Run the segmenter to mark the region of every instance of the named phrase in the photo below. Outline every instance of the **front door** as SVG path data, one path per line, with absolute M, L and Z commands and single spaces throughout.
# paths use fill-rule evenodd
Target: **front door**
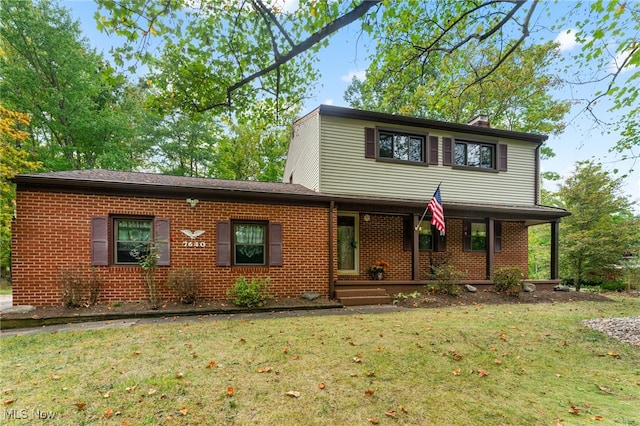
M 350 213 L 338 214 L 338 274 L 358 274 L 358 241 L 359 237 L 358 228 L 358 213 Z

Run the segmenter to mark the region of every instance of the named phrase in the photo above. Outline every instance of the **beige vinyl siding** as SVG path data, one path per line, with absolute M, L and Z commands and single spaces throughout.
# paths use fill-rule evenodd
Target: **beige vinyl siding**
M 283 183 L 289 183 L 290 176 L 293 174 L 293 183 L 300 184 L 312 190 L 318 191 L 320 184 L 319 164 L 320 150 L 319 136 L 320 132 L 320 119 L 319 114 L 315 112 L 306 117 L 306 119 L 296 122 L 292 130 L 292 136 L 289 147 L 283 178 Z
M 377 196 L 429 200 L 440 181 L 443 201 L 455 202 L 512 205 L 533 205 L 535 201 L 535 143 L 501 140 L 496 142 L 508 143 L 508 171 L 499 173 L 476 170 L 464 170 L 442 165 L 443 150 L 442 137 L 464 137 L 479 140 L 490 140 L 469 134 L 453 134 L 421 128 L 390 126 L 385 124 L 383 128 L 395 128 L 424 133 L 439 137 L 439 166 L 405 164 L 401 163 L 380 162 L 364 157 L 364 127 L 376 127 L 377 123 L 329 116 L 323 116 L 321 128 L 322 154 L 320 169 L 321 192 L 339 194 Z

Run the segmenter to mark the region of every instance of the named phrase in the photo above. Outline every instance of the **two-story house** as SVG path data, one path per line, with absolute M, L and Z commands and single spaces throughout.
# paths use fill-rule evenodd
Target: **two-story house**
M 420 288 L 430 280 L 433 265 L 447 263 L 465 273 L 465 282 L 489 286 L 491 271 L 500 266 L 517 266 L 526 272 L 528 260 L 528 226 L 546 224 L 551 227 L 551 276 L 541 284 L 556 285 L 558 276 L 558 223 L 569 212 L 539 205 L 539 149 L 546 136 L 493 129 L 482 118 L 475 124 L 464 125 L 323 105 L 295 122 L 282 184 L 167 176 L 154 174 L 92 170 L 20 175 L 13 180 L 17 185 L 17 213 L 13 224 L 12 263 L 14 304 L 51 305 L 61 304 L 60 275 L 68 270 L 96 274 L 104 284 L 100 296 L 102 301 L 145 300 L 146 292 L 139 267 L 130 250 L 155 241 L 159 247 L 157 280 L 164 281 L 172 269 L 188 268 L 201 273 L 199 296 L 205 299 L 223 299 L 238 277 L 271 278 L 269 291 L 277 297 L 297 297 L 308 291 L 332 298 L 345 290 L 383 288 L 390 293 Z M 433 192 L 440 185 L 447 232 L 441 234 L 430 225 L 430 212 L 420 221 Z M 367 269 L 380 259 L 389 263 L 383 282 L 373 280 Z M 161 287 L 162 298 L 176 298 L 171 288 Z
M 433 265 L 448 263 L 465 273 L 465 281 L 475 284 L 491 284 L 489 278 L 495 267 L 519 266 L 525 274 L 528 269 L 528 226 L 549 223 L 552 237 L 550 252 L 551 272 L 547 286 L 556 285 L 558 277 L 558 232 L 560 219 L 570 214 L 564 210 L 541 206 L 539 198 L 540 166 L 539 150 L 547 136 L 489 128 L 488 118 L 481 116 L 465 125 L 323 105 L 294 123 L 284 178 L 285 182 L 302 185 L 319 193 L 343 197 L 335 202 L 333 211 L 337 222 L 334 231 L 338 251 L 330 268 L 335 277 L 335 289 L 371 285 L 368 267 L 380 258 L 390 263 L 383 285 L 392 292 L 407 288 L 407 284 L 424 284 L 430 277 Z M 443 234 L 430 224 L 430 213 L 421 221 L 427 202 L 440 186 L 447 230 Z

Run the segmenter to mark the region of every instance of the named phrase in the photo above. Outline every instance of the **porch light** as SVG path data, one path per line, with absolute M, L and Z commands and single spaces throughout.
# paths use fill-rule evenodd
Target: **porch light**
M 192 208 L 195 208 L 199 201 L 198 199 L 187 198 L 186 201 Z

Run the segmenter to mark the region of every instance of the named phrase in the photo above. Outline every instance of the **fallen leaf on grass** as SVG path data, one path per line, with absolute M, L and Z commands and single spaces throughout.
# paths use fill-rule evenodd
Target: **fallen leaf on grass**
M 396 411 L 392 410 L 389 410 L 384 413 L 385 415 L 392 418 L 396 418 Z
M 186 407 L 183 407 L 180 411 L 180 412 L 184 417 L 187 414 L 188 410 Z
M 360 358 L 356 356 L 357 357 L 352 358 L 353 362 L 357 363 L 361 363 L 362 362 L 361 358 Z
M 271 371 L 272 371 L 272 367 L 266 367 L 262 368 L 258 368 L 257 371 L 259 373 L 267 373 Z
M 134 354 L 135 355 L 140 355 L 141 353 L 141 351 L 137 350 L 139 351 L 135 351 Z
M 77 402 L 73 404 L 80 410 L 83 409 L 86 405 L 86 403 L 84 402 Z
M 375 375 L 375 371 L 371 371 L 369 372 L 365 372 L 365 376 L 370 377 L 376 376 Z
M 494 361 L 494 363 L 499 364 L 503 363 L 502 362 L 502 360 L 498 358 L 497 357 Z
M 13 389 L 9 388 L 7 388 L 3 390 L 2 393 L 5 394 L 9 393 L 13 391 Z
M 299 355 L 295 354 L 297 355 L 293 355 L 292 358 L 292 360 L 297 360 L 299 359 Z
M 366 419 L 371 423 L 374 424 L 379 424 L 379 419 L 374 417 Z
M 604 392 L 608 394 L 613 394 L 613 393 L 610 388 L 603 386 L 596 385 L 600 391 Z
M 233 396 L 234 392 L 234 388 L 232 387 L 228 387 L 226 393 L 228 397 Z
M 457 376 L 459 376 L 461 374 L 461 370 L 462 369 L 458 368 L 454 370 L 453 369 L 453 374 Z
M 603 421 L 603 417 L 599 415 L 595 415 L 597 416 L 592 416 L 591 419 L 595 421 Z
M 104 413 L 104 418 L 109 419 L 113 414 L 113 410 L 111 408 L 107 408 Z
M 300 392 L 296 391 L 290 391 L 286 392 L 286 395 L 292 398 L 299 398 L 300 396 Z
M 607 351 L 607 356 L 610 356 L 616 358 L 620 359 L 619 358 L 621 357 L 619 353 L 615 352 L 613 352 L 609 351 L 608 353 Z
M 479 369 L 478 372 L 479 377 L 484 377 L 488 376 L 489 373 L 485 370 Z
M 453 353 L 452 356 L 454 360 L 458 361 L 462 359 L 462 355 L 455 353 Z
M 318 386 L 319 389 L 324 390 L 326 387 L 327 386 L 323 383 L 319 383 Z
M 17 399 L 11 399 L 9 400 L 4 400 L 3 405 L 6 406 L 13 404 L 16 400 Z
M 137 386 L 133 385 L 135 386 L 128 387 L 127 386 L 126 391 L 130 393 L 134 391 L 135 391 L 135 390 Z
M 210 369 L 216 365 L 216 362 L 213 360 L 211 360 L 207 365 L 205 368 L 208 369 Z
M 408 411 L 404 406 L 400 405 L 399 407 L 402 412 L 406 414 L 408 414 Z
M 371 389 L 367 389 L 364 393 L 366 394 L 364 395 L 372 395 L 376 392 L 375 391 Z
M 180 379 L 184 377 L 184 374 L 179 372 L 180 373 L 176 373 L 175 378 Z
M 51 376 L 51 379 L 54 380 L 60 380 L 60 376 L 54 374 L 54 375 Z
M 149 389 L 147 393 L 149 394 L 147 395 L 152 395 L 156 393 L 157 391 L 157 390 L 152 388 L 150 389 Z
M 572 414 L 579 414 L 581 411 L 581 409 L 575 406 L 571 406 L 569 409 L 569 412 Z

